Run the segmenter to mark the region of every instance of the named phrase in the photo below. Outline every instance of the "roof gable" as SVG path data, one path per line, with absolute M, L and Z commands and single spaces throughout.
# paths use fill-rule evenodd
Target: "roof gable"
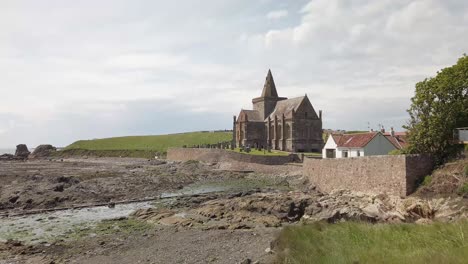
M 271 120 L 272 119 L 276 116 L 282 116 L 283 114 L 287 117 L 291 117 L 292 115 L 292 110 L 297 111 L 297 110 L 301 104 L 305 97 L 306 96 L 301 96 L 303 97 L 298 97 L 284 100 L 278 101 L 273 111 L 270 115 Z
M 408 144 L 406 138 L 406 133 L 404 132 L 395 132 L 393 137 L 390 133 L 384 133 L 384 135 L 397 149 L 401 149 L 407 146 Z
M 333 138 L 337 144 L 338 147 L 359 148 L 363 148 L 364 147 L 373 139 L 379 134 L 382 134 L 379 132 L 368 132 L 370 133 L 349 134 L 345 134 L 334 136 L 334 138 Z
M 295 110 L 296 113 L 299 112 L 307 113 L 307 116 L 310 117 L 314 118 L 318 118 L 317 114 L 310 101 L 307 95 L 305 95 L 299 105 Z
M 263 122 L 263 120 L 259 112 L 255 110 L 245 110 L 243 108 L 239 114 L 238 122 L 242 121 L 245 122 Z

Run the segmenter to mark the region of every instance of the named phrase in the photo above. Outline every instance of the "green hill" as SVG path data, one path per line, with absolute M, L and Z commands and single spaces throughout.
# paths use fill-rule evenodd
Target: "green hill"
M 177 147 L 207 144 L 214 144 L 220 142 L 232 141 L 232 132 L 191 132 L 185 133 L 164 135 L 146 136 L 133 136 L 109 138 L 77 141 L 66 147 L 61 153 L 67 155 L 111 156 L 138 157 L 154 157 L 155 154 L 165 154 L 170 147 Z

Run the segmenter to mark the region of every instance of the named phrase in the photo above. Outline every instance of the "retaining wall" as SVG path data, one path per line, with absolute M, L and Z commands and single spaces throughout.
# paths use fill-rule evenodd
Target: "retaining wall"
M 167 160 L 173 160 L 180 161 L 195 160 L 207 162 L 225 162 L 234 161 L 250 163 L 255 163 L 269 165 L 280 165 L 297 161 L 298 159 L 297 155 L 293 154 L 286 156 L 264 156 L 245 154 L 235 152 L 227 150 L 219 149 L 191 148 L 170 148 L 167 152 Z
M 326 159 L 319 160 L 315 159 L 305 159 L 303 164 L 304 174 L 310 181 L 314 185 L 323 191 L 329 192 L 335 189 L 348 189 L 356 191 L 380 193 L 386 193 L 404 196 L 411 194 L 417 186 L 417 183 L 425 176 L 430 174 L 433 168 L 433 161 L 429 156 L 423 155 L 387 155 L 383 156 L 373 156 L 352 158 Z

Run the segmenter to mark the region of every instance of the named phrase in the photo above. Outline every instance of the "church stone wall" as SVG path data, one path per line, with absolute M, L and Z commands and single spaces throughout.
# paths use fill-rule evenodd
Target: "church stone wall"
M 167 159 L 169 160 L 182 161 L 195 160 L 207 162 L 226 162 L 233 161 L 251 163 L 255 163 L 269 165 L 280 165 L 297 161 L 298 159 L 297 155 L 293 154 L 286 156 L 263 156 L 246 154 L 220 149 L 187 148 L 170 148 L 167 152 Z
M 403 196 L 411 194 L 417 186 L 417 182 L 427 175 L 431 173 L 433 166 L 432 160 L 429 156 L 421 155 L 387 155 L 385 156 L 373 156 L 354 158 L 326 159 L 305 159 L 303 164 L 304 174 L 310 181 L 310 183 L 316 186 L 323 191 L 328 192 L 337 189 L 348 189 L 356 191 L 380 193 L 386 193 Z
M 307 152 L 315 151 L 320 152 L 324 145 L 322 137 L 322 127 L 321 120 L 313 119 L 307 119 L 301 118 L 303 119 L 296 119 L 294 123 L 293 129 L 293 133 L 294 141 L 291 143 L 294 144 L 294 148 L 297 152 L 301 150 Z
M 263 122 L 250 122 L 246 124 L 247 126 L 246 139 L 243 145 L 246 146 L 250 145 L 251 147 L 255 147 L 257 143 L 259 147 L 260 146 L 266 146 L 265 134 L 266 134 L 265 130 L 265 126 Z

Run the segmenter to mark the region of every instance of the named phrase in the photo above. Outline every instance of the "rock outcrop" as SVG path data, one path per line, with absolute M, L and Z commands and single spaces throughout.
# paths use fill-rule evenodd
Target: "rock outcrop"
M 176 210 L 160 209 L 145 209 L 135 212 L 133 217 L 144 220 L 165 225 L 188 226 L 200 225 L 204 228 L 229 229 L 243 229 L 254 228 L 258 226 L 271 227 L 276 227 L 287 223 L 324 221 L 332 223 L 351 220 L 356 221 L 364 221 L 372 223 L 396 223 L 409 222 L 424 223 L 434 221 L 450 221 L 468 217 L 468 209 L 462 206 L 456 210 L 453 209 L 456 204 L 460 204 L 459 200 L 448 199 L 436 200 L 426 200 L 412 197 L 404 198 L 388 195 L 375 195 L 342 190 L 326 194 L 315 192 L 311 193 L 295 192 L 280 193 L 276 192 L 262 193 L 254 193 L 246 195 L 237 195 L 205 201 L 181 213 Z
M 25 144 L 20 144 L 16 146 L 16 149 L 15 156 L 25 159 L 27 159 L 31 152 L 30 152 Z
M 44 144 L 46 145 L 41 145 L 36 148 L 35 149 L 29 157 L 30 158 L 46 158 L 48 157 L 57 150 L 55 147 L 49 144 Z
M 11 154 L 3 154 L 1 155 L 0 156 L 0 161 L 7 161 L 18 160 L 22 160 L 24 159 Z

